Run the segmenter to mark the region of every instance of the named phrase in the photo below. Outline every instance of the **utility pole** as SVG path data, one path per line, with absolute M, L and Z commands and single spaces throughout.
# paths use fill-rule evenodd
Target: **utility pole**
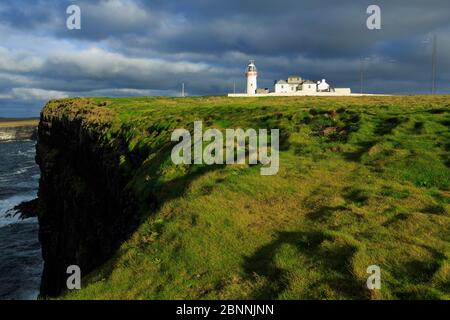
M 431 93 L 432 95 L 436 94 L 436 90 L 437 68 L 437 38 L 436 34 L 433 35 L 433 39 L 432 58 L 432 80 Z
M 233 85 L 233 93 L 236 94 L 236 83 L 234 80 Z
M 431 66 L 431 95 L 436 94 L 437 90 L 437 61 L 438 55 L 437 40 L 437 36 L 438 35 L 434 34 L 431 36 L 426 38 L 423 42 L 423 43 L 428 44 L 431 42 L 432 49 Z
M 364 78 L 364 62 L 363 58 L 361 58 L 360 73 L 360 91 L 361 95 L 363 94 Z
M 364 79 L 365 73 L 364 75 L 365 69 L 365 61 L 367 61 L 371 59 L 368 57 L 364 57 L 366 58 L 361 58 L 360 82 L 360 86 L 361 86 L 360 90 L 361 94 L 362 95 L 364 91 Z
M 184 97 L 185 97 L 185 85 L 183 81 L 182 86 L 182 91 L 181 96 Z

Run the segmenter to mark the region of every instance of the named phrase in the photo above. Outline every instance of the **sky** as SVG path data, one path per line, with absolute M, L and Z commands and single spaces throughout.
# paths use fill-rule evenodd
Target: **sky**
M 182 82 L 188 95 L 222 95 L 232 91 L 235 82 L 237 92 L 245 90 L 244 70 L 250 59 L 254 59 L 259 70 L 258 87 L 273 88 L 273 81 L 296 74 L 308 79 L 318 80 L 325 78 L 333 87 L 350 87 L 358 93 L 361 87 L 361 60 L 364 61 L 364 91 L 370 93 L 403 94 L 428 94 L 431 89 L 432 36 L 437 36 L 437 93 L 450 93 L 450 1 L 446 0 L 339 0 L 153 0 L 88 0 L 76 1 L 54 0 L 1 0 L 0 5 L 0 117 L 35 117 L 48 99 L 76 96 L 130 96 L 151 95 L 180 96 Z M 66 21 L 69 16 L 66 12 L 69 5 L 78 5 L 81 10 L 81 30 L 68 30 Z M 381 9 L 381 30 L 367 29 L 367 7 L 377 4 Z

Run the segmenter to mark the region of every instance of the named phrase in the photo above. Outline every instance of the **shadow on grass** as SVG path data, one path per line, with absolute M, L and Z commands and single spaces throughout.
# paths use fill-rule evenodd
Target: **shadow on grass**
M 428 245 L 418 245 L 429 252 L 431 257 L 427 259 L 412 259 L 402 264 L 393 270 L 393 275 L 397 281 L 408 283 L 408 286 L 395 286 L 393 292 L 396 297 L 400 299 L 418 300 L 429 299 L 433 300 L 442 299 L 447 299 L 446 296 L 450 289 L 450 283 L 443 278 L 435 277 L 440 271 L 445 270 L 448 260 L 447 256 L 443 253 Z M 414 242 L 409 243 L 416 245 Z
M 405 119 L 397 117 L 392 117 L 387 119 L 383 119 L 382 122 L 378 123 L 373 133 L 377 136 L 382 136 L 387 135 L 392 133 L 392 131 L 405 121 Z
M 347 188 L 343 191 L 345 191 L 344 198 L 349 202 L 351 202 L 359 206 L 362 206 L 366 204 L 369 200 L 371 196 L 370 192 L 367 190 L 359 189 Z
M 183 196 L 195 180 L 208 173 L 218 170 L 223 169 L 226 165 L 193 165 L 189 166 L 186 173 L 179 177 L 162 182 L 158 180 L 161 176 L 161 168 L 171 159 L 172 143 L 163 148 L 155 155 L 153 159 L 146 164 L 144 164 L 134 173 L 132 188 L 139 194 L 140 202 L 144 204 L 142 210 L 147 213 L 143 215 L 143 219 L 155 212 L 166 202 Z
M 152 159 L 146 163 L 142 160 L 132 164 L 134 166 L 128 169 L 128 177 L 131 182 L 125 188 L 135 204 L 133 214 L 133 219 L 122 222 L 122 227 L 127 229 L 126 234 L 113 234 L 109 235 L 116 238 L 110 250 L 111 254 L 88 268 L 82 269 L 91 271 L 100 266 L 99 274 L 92 274 L 87 276 L 91 281 L 96 282 L 110 277 L 121 257 L 125 254 L 126 249 L 123 249 L 122 244 L 129 240 L 131 237 L 146 219 L 157 212 L 165 203 L 173 199 L 180 198 L 184 195 L 193 183 L 202 176 L 216 170 L 220 170 L 225 165 L 195 166 L 190 166 L 184 175 L 168 181 L 159 181 L 160 173 L 167 161 L 170 161 L 172 146 L 169 144 L 154 153 Z M 150 179 L 147 177 L 154 177 Z
M 355 144 L 359 147 L 356 151 L 343 153 L 344 158 L 348 161 L 359 162 L 360 162 L 363 155 L 367 153 L 373 146 L 377 144 L 377 141 L 364 141 L 366 142 L 362 142 Z
M 334 206 L 336 207 L 328 206 L 323 206 L 308 214 L 308 218 L 314 221 L 322 221 L 326 220 L 330 217 L 335 213 L 339 211 L 346 210 L 346 206 Z
M 291 276 L 289 271 L 277 266 L 276 257 L 279 250 L 283 245 L 287 244 L 295 247 L 299 255 L 306 257 L 321 275 L 320 283 L 317 283 L 318 286 L 325 284 L 330 288 L 345 297 L 362 299 L 367 298 L 367 294 L 363 289 L 362 285 L 356 280 L 348 269 L 349 261 L 357 249 L 346 244 L 335 247 L 332 250 L 320 247 L 325 240 L 334 240 L 326 236 L 321 232 L 279 232 L 273 241 L 257 250 L 252 256 L 246 258 L 243 266 L 249 280 L 254 282 L 255 276 L 265 277 L 264 285 L 253 292 L 251 298 L 260 300 L 265 299 L 278 299 L 282 293 L 289 289 Z M 313 282 L 309 287 L 311 290 L 315 290 L 315 286 Z M 317 297 L 317 293 L 311 293 L 311 297 Z
M 344 153 L 343 155 L 346 160 L 356 162 L 360 162 L 363 156 L 374 146 L 379 142 L 381 137 L 392 134 L 393 130 L 395 130 L 401 124 L 406 121 L 406 119 L 397 117 L 390 117 L 392 118 L 382 119 L 382 121 L 377 124 L 373 132 L 373 136 L 375 137 L 375 140 L 365 141 L 360 142 L 356 144 L 358 148 L 356 151 Z M 421 126 L 418 130 L 422 130 Z

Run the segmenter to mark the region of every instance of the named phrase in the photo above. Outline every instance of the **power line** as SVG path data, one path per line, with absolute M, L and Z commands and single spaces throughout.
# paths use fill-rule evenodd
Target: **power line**
M 371 60 L 370 59 L 369 57 L 365 57 L 361 58 L 360 75 L 360 91 L 362 95 L 364 91 L 364 79 L 365 73 L 364 75 L 365 70 L 365 66 L 364 62 L 367 61 Z
M 438 35 L 434 34 L 431 36 L 426 38 L 423 42 L 424 43 L 429 45 L 431 41 L 432 50 L 431 57 L 431 85 L 430 90 L 432 95 L 437 93 L 437 63 L 438 53 L 437 40 L 437 36 Z
M 432 83 L 431 92 L 432 94 L 436 94 L 437 74 L 437 37 L 435 33 L 433 36 L 432 61 Z
M 360 93 L 363 94 L 364 78 L 364 65 L 363 58 L 361 58 L 360 71 Z

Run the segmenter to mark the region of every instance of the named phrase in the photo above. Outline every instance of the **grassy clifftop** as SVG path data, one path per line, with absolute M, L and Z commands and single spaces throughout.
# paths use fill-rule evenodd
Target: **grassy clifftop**
M 22 127 L 27 126 L 35 126 L 37 127 L 39 120 L 38 118 L 28 119 L 16 119 L 0 118 L 0 128 Z
M 281 299 L 450 298 L 450 98 L 445 96 L 432 97 L 292 98 L 235 99 L 215 97 L 191 98 L 148 98 L 118 99 L 100 98 L 51 101 L 43 110 L 45 118 L 61 117 L 83 121 L 83 126 L 98 133 L 105 144 L 125 143 L 128 151 L 120 156 L 121 167 L 141 205 L 141 225 L 108 263 L 84 278 L 82 290 L 65 294 L 66 299 L 216 299 L 272 298 Z M 259 166 L 174 166 L 170 158 L 170 134 L 176 128 L 191 128 L 196 120 L 202 120 L 206 128 L 280 128 L 280 172 L 274 176 L 260 176 Z M 382 274 L 382 290 L 369 291 L 366 286 L 369 265 L 380 265 Z
M 27 139 L 36 139 L 37 127 L 40 119 L 16 119 L 0 118 L 0 141 L 16 140 Z

